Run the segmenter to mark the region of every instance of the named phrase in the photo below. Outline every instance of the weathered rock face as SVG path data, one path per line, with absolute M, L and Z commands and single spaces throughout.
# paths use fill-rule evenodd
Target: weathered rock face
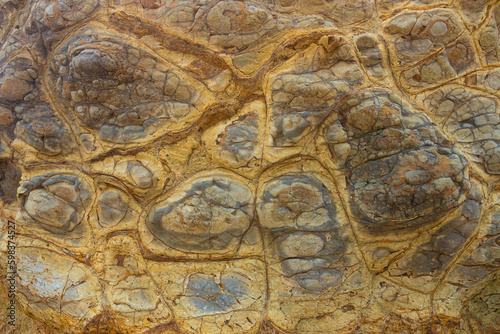
M 500 1 L 440 0 L 405 1 L 371 0 L 177 0 L 9 0 L 0 2 L 0 214 L 2 285 L 8 266 L 8 220 L 16 223 L 17 313 L 16 327 L 0 322 L 1 333 L 237 333 L 500 333 Z M 9 303 L 7 295 L 0 298 L 3 311 Z

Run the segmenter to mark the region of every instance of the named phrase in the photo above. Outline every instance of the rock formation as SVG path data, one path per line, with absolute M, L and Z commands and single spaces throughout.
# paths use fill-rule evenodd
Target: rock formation
M 5 311 L 10 304 L 9 283 L 10 258 L 15 264 L 15 326 L 4 316 L 0 325 L 1 333 L 107 333 L 181 334 L 388 333 L 500 333 L 500 0 L 1 0 L 0 5 L 0 262 L 2 285 L 0 307 Z

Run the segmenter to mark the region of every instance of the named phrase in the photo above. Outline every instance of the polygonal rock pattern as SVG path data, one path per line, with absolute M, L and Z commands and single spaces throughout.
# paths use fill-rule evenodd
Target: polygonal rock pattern
M 0 322 L 1 333 L 196 333 L 251 334 L 320 333 L 500 333 L 500 2 L 496 0 L 176 0 L 0 0 L 0 263 L 2 283 L 0 306 L 5 311 L 10 304 L 6 275 L 16 261 L 16 326 Z M 9 241 L 9 225 L 16 224 L 15 253 Z

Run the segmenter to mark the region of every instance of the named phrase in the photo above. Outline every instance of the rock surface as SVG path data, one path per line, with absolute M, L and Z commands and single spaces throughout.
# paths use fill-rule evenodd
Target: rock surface
M 8 297 L 9 241 L 15 240 L 17 324 L 8 324 L 2 311 L 1 333 L 142 333 L 146 334 L 217 333 L 229 334 L 342 333 L 500 333 L 500 2 L 496 0 L 334 0 L 9 0 L 0 2 L 0 296 L 0 307 L 6 311 L 12 297 Z M 16 238 L 9 240 L 9 225 L 15 223 Z

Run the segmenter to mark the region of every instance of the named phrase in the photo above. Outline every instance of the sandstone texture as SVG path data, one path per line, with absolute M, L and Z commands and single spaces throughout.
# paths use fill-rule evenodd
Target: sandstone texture
M 0 299 L 0 333 L 44 334 L 87 333 L 202 334 L 383 333 L 500 334 L 500 0 L 0 0 Z M 7 324 L 9 229 L 15 223 L 16 325 Z

